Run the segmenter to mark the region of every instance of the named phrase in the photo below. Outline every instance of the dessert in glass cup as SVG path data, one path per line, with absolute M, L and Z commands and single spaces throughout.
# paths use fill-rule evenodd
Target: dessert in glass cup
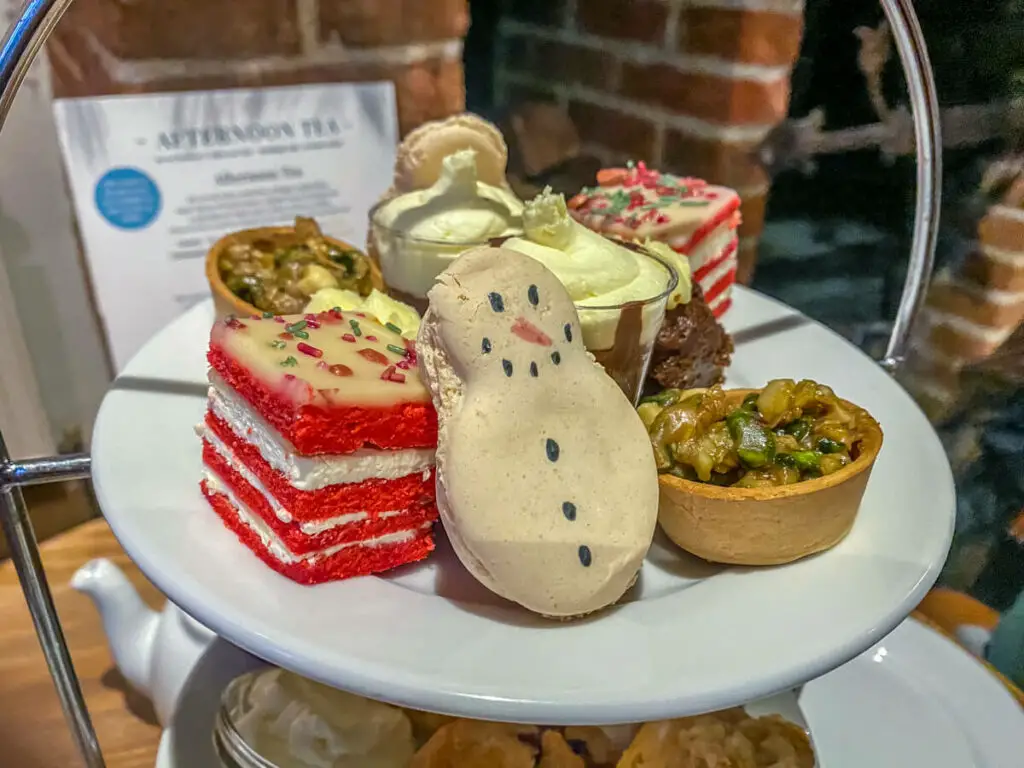
M 595 233 L 571 219 L 562 196 L 546 191 L 526 204 L 523 215 L 524 235 L 496 239 L 503 247 L 520 252 L 539 261 L 555 274 L 569 292 L 578 313 L 584 345 L 635 404 L 638 398 L 650 363 L 654 343 L 668 307 L 689 301 L 690 292 L 689 266 L 685 258 L 656 243 L 628 243 Z

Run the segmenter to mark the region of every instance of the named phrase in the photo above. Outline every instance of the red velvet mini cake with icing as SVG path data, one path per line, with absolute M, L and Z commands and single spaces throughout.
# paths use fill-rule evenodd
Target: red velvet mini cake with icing
M 214 325 L 208 356 L 211 382 L 207 415 L 197 430 L 203 442 L 204 476 L 201 489 L 215 511 L 244 544 L 275 570 L 299 582 L 311 584 L 386 570 L 425 557 L 433 548 L 432 525 L 436 518 L 433 471 L 437 432 L 436 416 L 420 377 L 414 348 L 395 326 L 383 326 L 362 313 L 334 311 L 299 316 L 230 318 Z
M 596 231 L 629 240 L 654 240 L 663 242 L 689 258 L 693 281 L 700 285 L 705 300 L 717 318 L 721 317 L 731 304 L 731 290 L 736 278 L 740 197 L 734 190 L 709 184 L 701 179 L 679 177 L 648 169 L 643 162 L 625 168 L 605 169 L 598 173 L 598 187 L 584 189 L 567 204 L 571 214 L 581 223 Z

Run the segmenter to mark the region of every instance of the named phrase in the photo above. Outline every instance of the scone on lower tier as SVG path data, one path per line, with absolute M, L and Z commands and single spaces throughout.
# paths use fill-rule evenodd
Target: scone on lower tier
M 437 430 L 435 413 L 419 377 L 414 349 L 397 327 L 385 327 L 363 314 L 334 310 L 317 314 L 271 317 L 230 318 L 213 326 L 209 354 L 211 388 L 205 420 L 197 429 L 203 442 L 203 493 L 229 529 L 271 568 L 297 581 L 310 584 L 381 571 L 423 558 L 433 549 L 432 526 L 436 518 L 433 472 Z

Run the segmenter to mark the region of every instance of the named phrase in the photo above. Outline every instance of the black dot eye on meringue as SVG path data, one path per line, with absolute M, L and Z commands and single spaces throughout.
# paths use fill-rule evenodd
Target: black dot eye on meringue
M 527 293 L 530 304 L 535 307 L 539 304 L 539 295 L 537 285 L 531 284 L 528 289 Z

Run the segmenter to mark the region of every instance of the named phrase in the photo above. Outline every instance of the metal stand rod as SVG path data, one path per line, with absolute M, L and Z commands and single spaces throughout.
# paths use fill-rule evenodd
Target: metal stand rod
M 60 623 L 41 561 L 37 543 L 20 487 L 16 484 L 3 481 L 0 485 L 0 520 L 33 622 L 64 713 L 77 746 L 88 768 L 104 768 L 104 762 Z M 2 434 L 0 435 L 0 476 L 11 474 L 16 467 L 11 461 Z M 82 476 L 81 469 L 88 473 L 88 457 L 75 457 L 70 463 L 76 467 L 76 476 Z M 58 457 L 37 463 L 52 466 L 59 465 L 63 460 Z M 55 473 L 54 478 L 58 480 L 67 479 L 68 474 Z
M 9 462 L 5 465 L 0 464 L 0 483 L 22 487 L 34 485 L 85 479 L 90 476 L 91 460 L 87 454 L 75 454 L 73 455 L 23 460 L 19 462 Z
M 65 480 L 88 475 L 88 457 L 46 459 L 14 465 L 0 433 L 0 520 L 37 634 L 66 718 L 84 762 L 88 768 L 104 768 L 105 764 L 53 602 L 20 486 L 25 484 Z M 38 52 L 72 0 L 28 0 L 0 44 L 0 128 L 2 128 L 18 90 Z
M 904 361 L 913 324 L 923 305 L 929 280 L 932 273 L 937 242 L 942 180 L 941 157 L 942 141 L 937 91 L 924 37 L 911 0 L 880 0 L 891 30 L 907 83 L 914 129 L 916 158 L 916 206 L 908 269 L 892 332 L 881 365 L 892 375 Z

